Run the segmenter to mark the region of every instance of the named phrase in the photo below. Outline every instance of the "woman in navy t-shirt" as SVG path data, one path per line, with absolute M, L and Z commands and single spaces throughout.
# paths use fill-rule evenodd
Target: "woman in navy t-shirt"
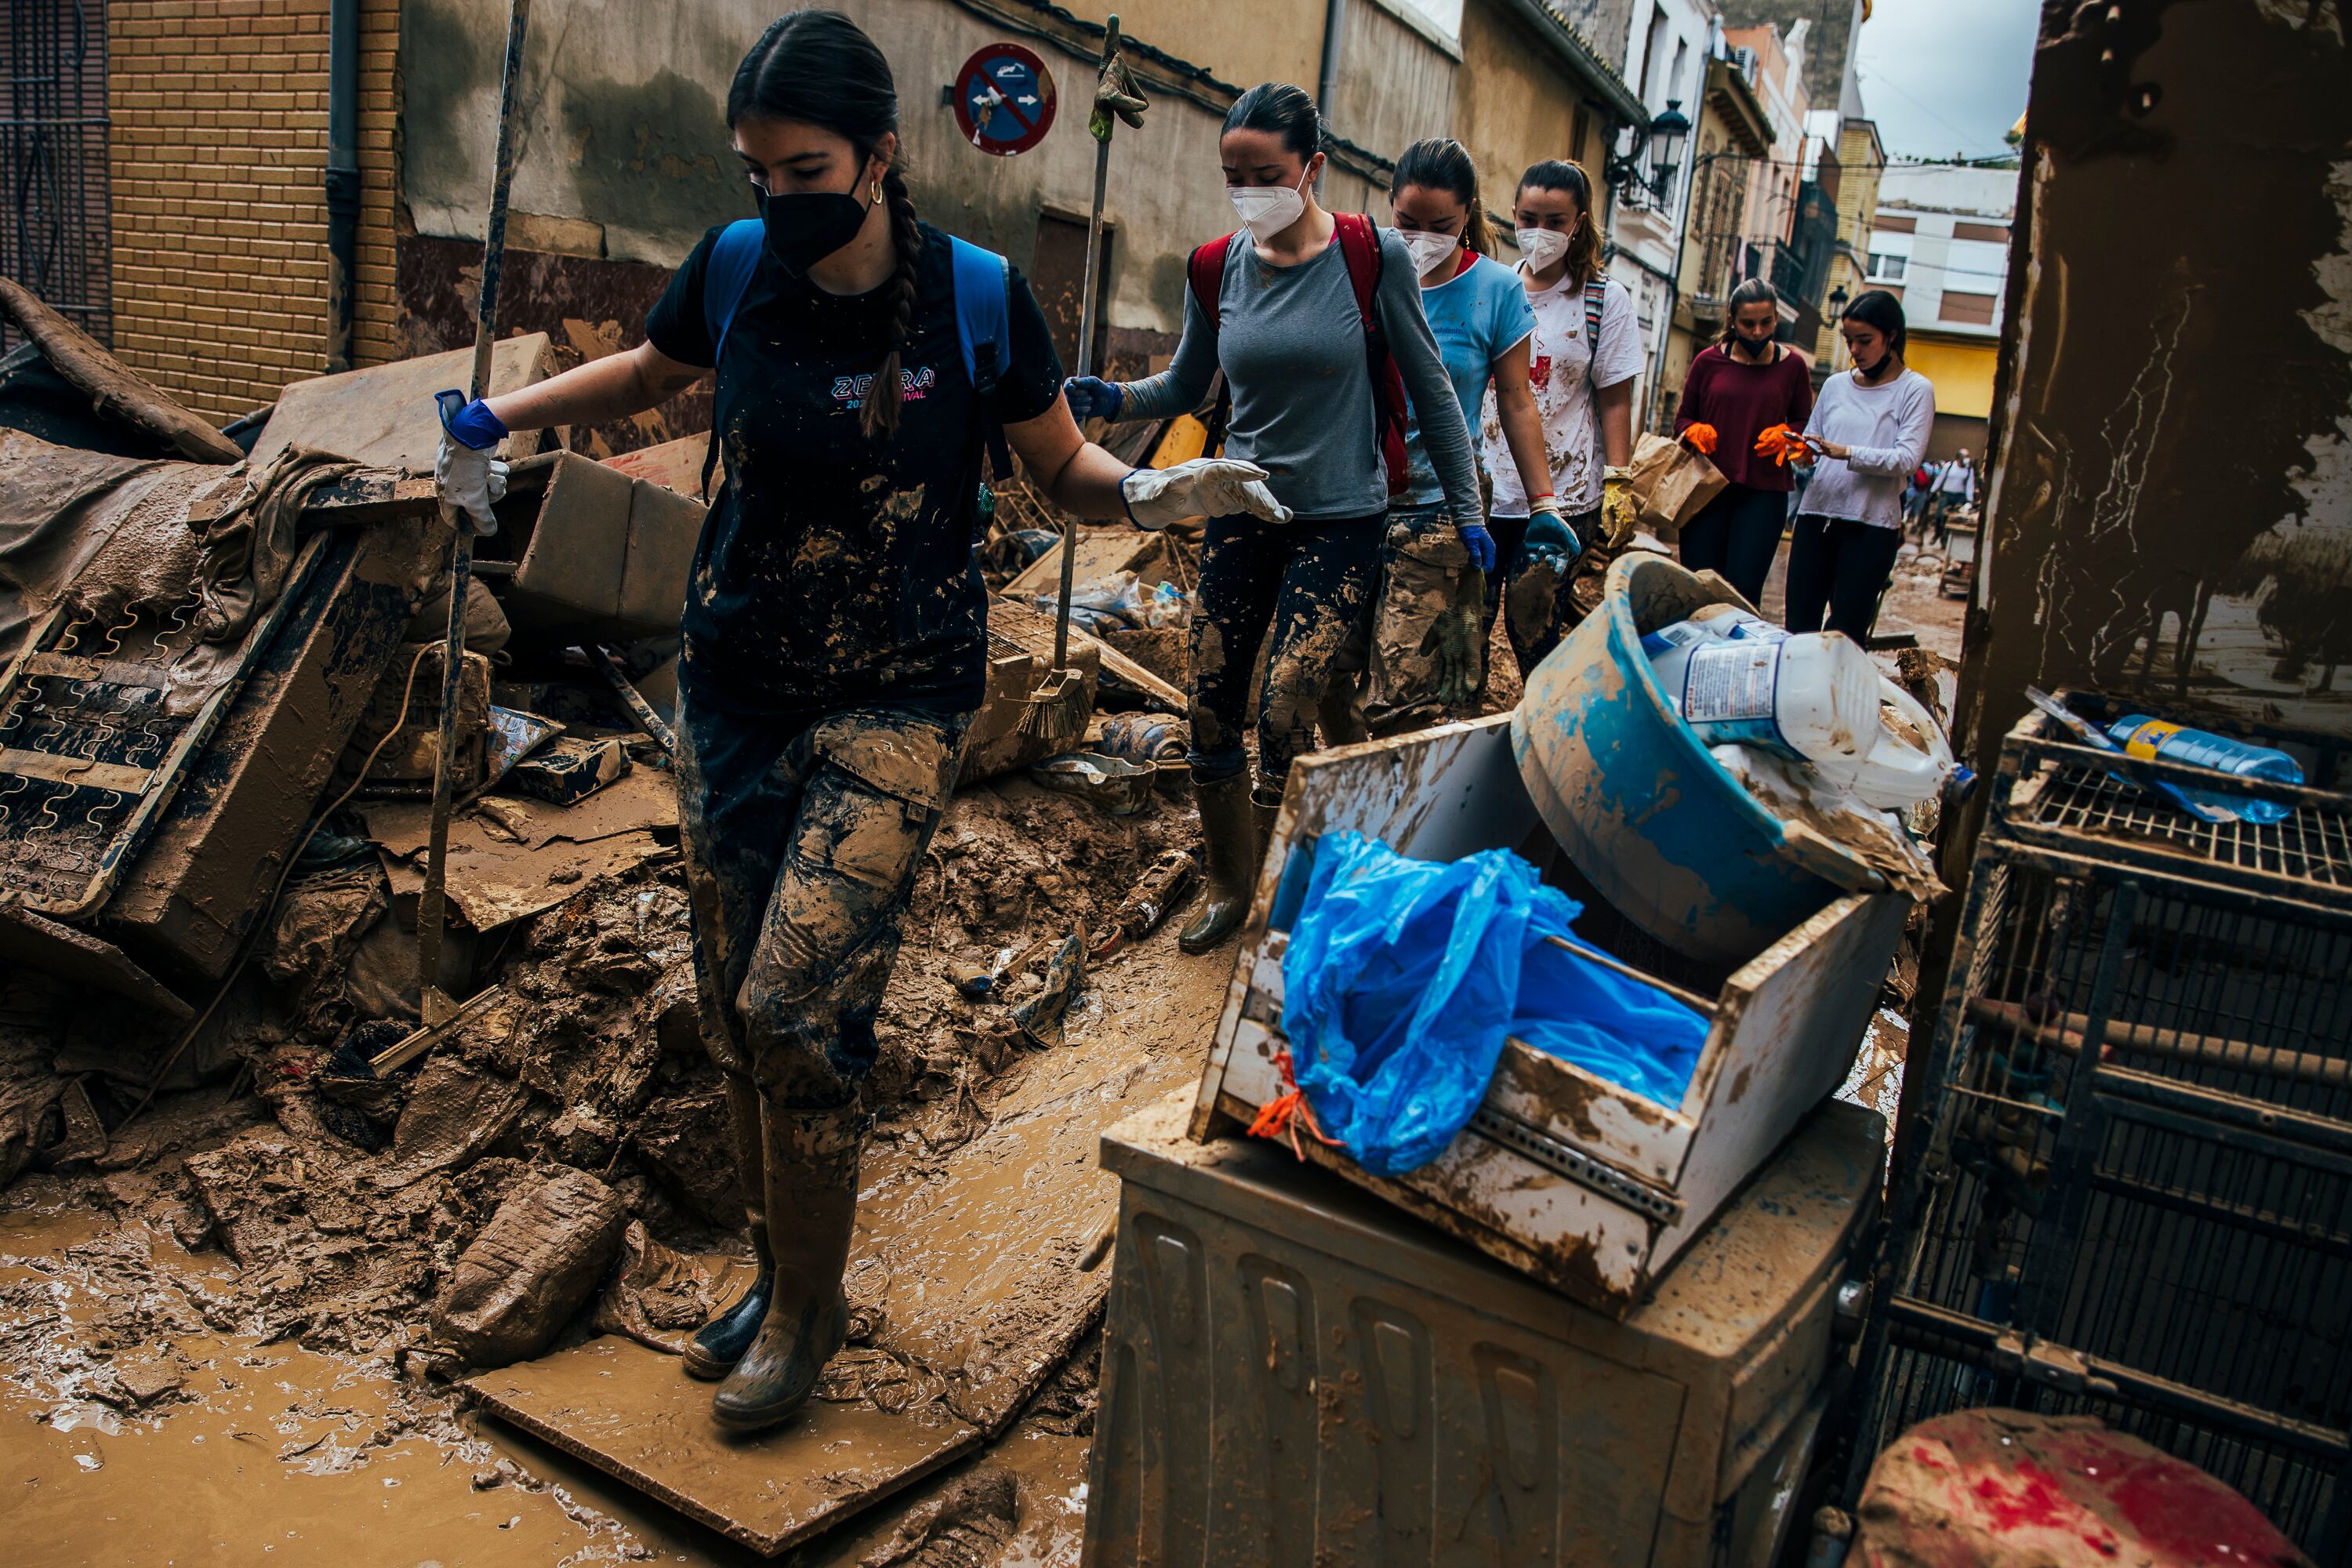
M 888 63 L 866 36 L 839 14 L 802 10 L 771 25 L 733 78 L 727 117 L 765 229 L 761 253 L 722 342 L 714 342 L 704 294 L 720 230 L 705 237 L 648 318 L 646 343 L 448 416 L 436 474 L 446 506 L 487 530 L 503 478 L 488 452 L 509 429 L 600 424 L 649 408 L 716 370 L 714 440 L 724 478 L 699 542 L 684 613 L 676 768 L 705 1041 L 723 1072 L 760 1268 L 751 1292 L 698 1334 L 685 1360 L 690 1373 L 723 1378 L 712 1405 L 720 1426 L 751 1430 L 785 1419 L 804 1403 L 846 1329 L 841 1281 L 853 1226 L 865 1123 L 859 1090 L 876 1058 L 875 1026 L 922 856 L 953 789 L 964 731 L 984 696 L 986 593 L 973 561 L 985 434 L 996 423 L 1038 488 L 1076 516 L 1131 518 L 1149 528 L 1202 512 L 1282 515 L 1253 465 L 1213 460 L 1136 472 L 1081 438 L 1061 394 L 1061 370 L 1030 288 L 1004 268 L 1010 362 L 985 394 L 964 367 L 949 237 L 918 220 L 899 166 L 897 98 Z

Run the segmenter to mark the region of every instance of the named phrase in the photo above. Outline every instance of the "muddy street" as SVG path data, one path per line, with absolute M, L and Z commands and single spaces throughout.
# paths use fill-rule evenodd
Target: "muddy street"
M 748 1271 L 707 1061 L 677 1013 L 692 996 L 676 867 L 655 864 L 629 880 L 596 885 L 533 922 L 500 975 L 513 1001 L 385 1085 L 332 1087 L 317 1047 L 231 1041 L 254 1065 L 237 1082 L 162 1097 L 96 1172 L 26 1175 L 9 1190 L 0 1232 L 1 1459 L 20 1484 L 3 1516 L 38 1561 L 192 1562 L 260 1552 L 279 1562 L 378 1561 L 388 1519 L 417 1561 L 520 1563 L 759 1559 L 572 1457 L 478 1414 L 436 1377 L 429 1320 L 435 1292 L 507 1191 L 555 1172 L 585 1172 L 617 1197 L 635 1257 L 650 1247 L 671 1267 L 631 1302 L 604 1301 L 570 1339 L 609 1333 L 643 1357 L 644 1376 L 680 1382 L 673 1350 Z M 1101 928 L 1141 869 L 1184 830 L 1174 809 L 1115 819 L 1023 782 L 963 793 L 934 844 L 882 1036 L 881 1115 L 866 1168 L 849 1288 L 860 1320 L 820 1399 L 888 1426 L 961 1405 L 993 1435 L 826 1546 L 846 1563 L 881 1546 L 927 1499 L 961 1488 L 930 1533 L 988 1542 L 996 1561 L 1073 1562 L 1094 1377 L 1087 1341 L 1100 1297 L 1069 1289 L 1074 1265 L 1105 1229 L 1116 1184 L 1095 1169 L 1094 1138 L 1110 1121 L 1192 1079 L 1223 999 L 1231 957 L 1183 958 L 1165 931 L 1087 972 L 1055 1047 L 1038 1047 L 1010 1023 L 1011 1011 L 1041 985 L 1045 951 L 1078 927 Z M 58 1018 L 19 984 L 11 994 L 13 1032 Z M 955 975 L 1003 972 L 1005 987 L 981 1004 L 961 995 Z

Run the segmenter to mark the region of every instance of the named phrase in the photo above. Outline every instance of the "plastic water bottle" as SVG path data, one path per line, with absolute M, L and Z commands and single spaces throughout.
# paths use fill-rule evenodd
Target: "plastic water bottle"
M 2135 713 L 2111 723 L 2106 733 L 2134 757 L 2186 763 L 2243 777 L 2296 785 L 2304 784 L 2304 773 L 2295 760 L 2285 752 Z M 2255 824 L 2276 823 L 2290 816 L 2291 808 L 2279 803 L 2206 791 L 2183 790 L 2197 805 Z
M 1684 655 L 1681 714 L 1703 745 L 1751 744 L 1811 762 L 1829 784 L 1849 788 L 1861 766 L 1885 736 L 1878 712 L 1881 676 L 1860 645 L 1839 632 L 1792 635 L 1779 640 L 1706 638 Z

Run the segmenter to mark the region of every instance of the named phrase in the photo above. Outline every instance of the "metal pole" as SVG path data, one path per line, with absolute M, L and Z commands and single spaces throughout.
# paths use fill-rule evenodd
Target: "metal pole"
M 425 876 L 418 911 L 418 982 L 422 1021 L 430 1026 L 455 1008 L 436 984 L 446 914 L 445 895 L 448 826 L 454 792 L 453 756 L 458 744 L 458 712 L 463 675 L 466 603 L 470 581 L 472 534 L 469 520 L 459 518 L 452 545 L 448 615 L 443 644 L 443 674 Z M 488 394 L 495 340 L 496 301 L 501 269 L 509 195 L 517 154 L 522 59 L 531 0 L 512 0 L 503 70 L 492 189 L 486 226 L 485 246 L 468 395 L 477 400 Z
M 1336 99 L 1343 56 L 1346 13 L 1346 0 L 1327 0 L 1324 33 L 1318 79 L 1318 103 L 1327 128 L 1337 126 Z M 1320 196 L 1329 171 L 1328 159 L 1317 182 L 1317 195 Z
M 1081 378 L 1091 374 L 1098 298 L 1100 241 L 1107 189 L 1108 162 L 1114 121 L 1100 101 L 1104 87 L 1100 81 L 1089 124 L 1097 142 L 1093 191 L 1085 261 L 1076 374 Z M 1067 650 L 1078 522 L 1074 515 L 1064 519 L 1054 665 L 1056 672 L 1067 669 Z M 1100 70 L 1105 83 L 1109 79 L 1118 57 L 1121 19 L 1115 14 L 1108 17 Z
M 1652 379 L 1651 405 L 1644 428 L 1656 431 L 1664 417 L 1663 376 L 1680 295 L 1679 287 L 1690 228 L 1697 214 L 1701 172 L 1726 153 L 1720 150 L 1696 157 L 1690 174 L 1690 184 L 1685 197 L 1683 220 L 1679 226 L 1671 276 L 1666 279 L 1668 302 Z M 1694 331 L 1694 354 L 1697 353 Z
M 1091 212 L 1087 235 L 1076 374 L 1082 378 L 1093 373 L 1092 352 L 1096 328 L 1100 237 L 1106 196 L 1109 143 L 1107 140 L 1097 142 Z M 1067 668 L 1067 649 L 1078 521 L 1073 516 L 1065 519 L 1060 564 L 1059 595 L 1054 667 L 1057 671 Z M 1110 22 L 1115 37 L 1117 17 Z

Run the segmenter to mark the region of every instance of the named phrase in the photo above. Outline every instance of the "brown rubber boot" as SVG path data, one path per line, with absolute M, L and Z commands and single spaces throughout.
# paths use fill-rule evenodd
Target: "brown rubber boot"
M 811 1397 L 824 1364 L 846 1339 L 847 1311 L 842 1284 L 854 1230 L 859 1160 L 867 1119 L 856 1106 L 837 1110 L 792 1110 L 769 1104 L 763 1114 L 765 1192 L 771 1244 L 775 1260 L 772 1297 L 755 1338 L 713 1395 L 712 1413 L 719 1426 L 740 1433 L 766 1428 L 791 1417 Z
M 1204 894 L 1202 909 L 1180 933 L 1180 949 L 1190 955 L 1209 952 L 1238 931 L 1248 911 L 1262 848 L 1253 806 L 1250 773 L 1246 768 L 1231 777 L 1205 784 L 1196 784 L 1194 792 L 1203 835 Z
M 767 1225 L 762 1152 L 761 1102 L 756 1085 L 747 1079 L 729 1072 L 724 1079 L 740 1181 L 744 1189 L 747 1217 L 757 1267 L 748 1289 L 737 1302 L 714 1316 L 690 1341 L 682 1359 L 688 1375 L 705 1381 L 720 1379 L 743 1357 L 766 1314 L 773 1283 L 773 1258 Z

